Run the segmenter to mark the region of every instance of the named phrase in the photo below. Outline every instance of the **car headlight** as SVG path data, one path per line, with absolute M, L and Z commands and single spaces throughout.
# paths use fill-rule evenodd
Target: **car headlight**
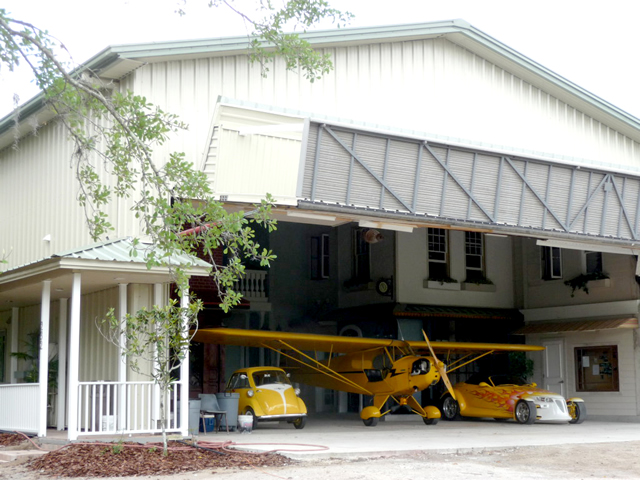
M 250 390 L 247 391 L 247 396 L 250 398 L 254 396 L 254 391 L 250 389 Z
M 294 391 L 297 396 L 299 396 L 301 392 L 300 389 L 301 388 L 295 388 Z

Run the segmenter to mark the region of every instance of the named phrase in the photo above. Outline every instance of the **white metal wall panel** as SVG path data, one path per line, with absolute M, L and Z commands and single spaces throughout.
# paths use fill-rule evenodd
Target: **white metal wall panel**
M 6 148 L 0 152 L 0 249 L 9 252 L 7 269 L 33 262 L 59 252 L 93 243 L 88 233 L 84 212 L 77 202 L 79 187 L 77 182 L 66 131 L 59 123 L 52 121 L 33 135 L 22 139 L 15 148 Z M 126 214 L 133 199 L 114 201 L 106 210 L 116 229 L 113 236 L 136 235 L 138 230 L 137 220 Z M 109 181 L 108 175 L 101 167 L 102 181 Z M 49 234 L 51 241 L 42 240 Z
M 303 119 L 266 112 L 252 111 L 224 105 L 219 105 L 210 133 L 210 139 L 205 158 L 204 170 L 207 174 L 217 195 L 225 195 L 229 201 L 255 201 L 270 193 L 278 203 L 295 203 L 298 183 L 298 173 L 301 155 Z
M 310 84 L 299 72 L 286 72 L 282 61 L 277 60 L 266 77 L 262 77 L 258 66 L 248 64 L 244 55 L 152 64 L 141 67 L 125 80 L 124 84 L 166 109 L 180 114 L 190 126 L 190 131 L 172 142 L 172 150 L 184 150 L 189 158 L 199 158 L 207 144 L 206 131 L 218 95 L 314 113 L 429 134 L 443 142 L 456 140 L 471 145 L 500 148 L 524 155 L 543 155 L 553 158 L 639 170 L 638 144 L 506 71 L 443 38 L 433 39 L 326 49 L 321 52 L 332 54 L 335 69 L 322 79 Z
M 97 325 L 103 319 L 110 308 L 118 304 L 118 288 L 113 288 L 92 294 L 83 295 L 82 302 L 80 332 L 79 381 L 118 381 L 117 369 L 119 360 L 119 356 L 117 348 L 105 339 L 98 329 Z

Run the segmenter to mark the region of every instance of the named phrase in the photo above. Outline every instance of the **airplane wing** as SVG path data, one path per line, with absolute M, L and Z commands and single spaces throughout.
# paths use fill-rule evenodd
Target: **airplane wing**
M 463 342 L 435 341 L 431 341 L 431 346 L 436 354 L 465 354 L 489 352 L 495 353 L 506 352 L 524 352 L 543 351 L 545 347 L 536 345 L 518 344 L 479 343 Z M 427 341 L 407 341 L 407 343 L 416 354 L 420 354 L 429 355 L 429 347 Z
M 429 355 L 428 343 L 424 341 L 406 341 L 394 339 L 381 339 L 328 335 L 227 328 L 198 329 L 192 341 L 203 343 L 210 343 L 251 347 L 265 347 L 275 349 L 286 349 L 290 346 L 297 350 L 308 351 L 318 351 L 338 353 L 354 353 L 379 348 L 392 347 L 409 349 L 416 353 Z M 527 351 L 538 351 L 545 349 L 540 346 L 517 344 L 503 344 L 431 341 L 431 346 L 436 353 L 469 353 Z
M 354 353 L 373 349 L 389 347 L 406 348 L 408 343 L 402 340 L 388 339 L 378 339 L 302 333 L 266 331 L 260 330 L 251 330 L 227 328 L 199 329 L 193 338 L 194 342 L 255 347 L 265 347 L 279 350 L 286 349 L 290 346 L 297 350 L 308 351 L 317 351 L 339 353 Z

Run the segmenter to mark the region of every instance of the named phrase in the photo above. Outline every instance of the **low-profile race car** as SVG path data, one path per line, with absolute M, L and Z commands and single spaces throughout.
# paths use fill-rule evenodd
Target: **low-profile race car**
M 243 415 L 253 415 L 253 429 L 257 426 L 257 421 L 277 421 L 284 420 L 293 424 L 296 429 L 303 429 L 306 423 L 307 409 L 305 404 L 299 396 L 299 389 L 293 387 L 287 374 L 282 369 L 274 367 L 254 367 L 237 370 L 230 378 L 226 387 L 226 392 L 239 393 L 239 401 L 238 412 Z
M 535 383 L 527 384 L 521 377 L 508 375 L 490 375 L 474 374 L 465 382 L 458 383 L 453 386 L 456 400 L 448 393 L 442 397 L 441 409 L 443 418 L 447 420 L 454 420 L 460 417 L 487 417 L 499 420 L 515 419 L 520 424 L 531 424 L 537 421 L 581 423 L 586 419 L 587 413 L 583 399 L 573 398 L 566 400 L 562 396 L 552 392 L 538 388 Z

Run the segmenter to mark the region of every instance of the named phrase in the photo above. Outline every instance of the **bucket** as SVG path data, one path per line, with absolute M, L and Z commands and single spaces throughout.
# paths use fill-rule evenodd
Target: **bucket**
M 253 415 L 238 415 L 238 432 L 243 433 L 251 433 L 253 426 Z

